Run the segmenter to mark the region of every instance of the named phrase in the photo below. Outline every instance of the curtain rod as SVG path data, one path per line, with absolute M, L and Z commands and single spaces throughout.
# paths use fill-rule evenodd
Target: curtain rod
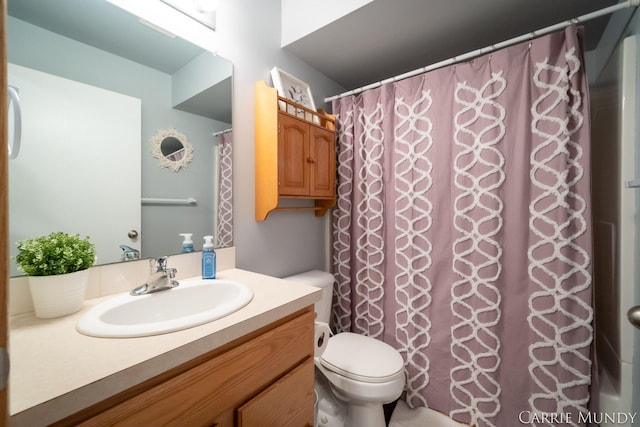
M 377 82 L 330 97 L 325 98 L 323 102 L 329 102 L 344 97 L 357 94 L 370 89 L 376 88 L 385 84 L 405 79 L 420 74 L 450 65 L 509 46 L 541 36 L 558 30 L 566 27 L 572 24 L 577 24 L 615 12 L 619 10 L 631 7 L 638 7 L 640 4 L 640 0 L 627 0 L 627 1 L 605 8 L 547 27 L 501 42 L 482 48 L 458 55 L 442 61 Z
M 231 128 L 219 131 L 217 131 L 212 133 L 212 136 L 218 136 L 232 131 L 232 128 Z

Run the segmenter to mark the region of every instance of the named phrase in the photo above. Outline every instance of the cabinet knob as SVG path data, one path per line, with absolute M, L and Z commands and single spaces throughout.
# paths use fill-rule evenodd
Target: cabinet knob
M 313 158 L 309 157 L 307 159 L 308 164 L 309 163 L 315 163 L 315 160 Z

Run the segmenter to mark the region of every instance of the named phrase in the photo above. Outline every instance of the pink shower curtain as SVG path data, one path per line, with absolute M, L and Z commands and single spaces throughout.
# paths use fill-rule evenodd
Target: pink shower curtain
M 218 198 L 216 218 L 217 223 L 216 238 L 216 247 L 228 247 L 233 246 L 233 213 L 232 202 L 233 188 L 232 184 L 233 172 L 233 155 L 233 135 L 231 130 L 219 135 L 218 139 L 219 143 L 218 148 L 218 175 L 217 179 L 218 189 Z
M 471 60 L 334 101 L 333 110 L 339 120 L 338 201 L 333 213 L 335 292 L 333 326 L 339 331 L 353 331 L 382 339 L 402 352 L 407 377 L 406 400 L 410 406 L 429 406 L 460 421 L 481 426 L 551 425 L 582 425 L 579 413 L 587 413 L 590 399 L 592 326 L 590 192 L 589 187 L 589 100 L 581 43 L 575 27 Z

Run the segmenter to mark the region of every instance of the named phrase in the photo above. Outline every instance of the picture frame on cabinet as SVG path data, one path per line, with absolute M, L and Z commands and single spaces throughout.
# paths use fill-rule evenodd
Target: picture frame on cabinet
M 316 111 L 315 105 L 310 87 L 307 83 L 288 73 L 275 66 L 270 72 L 273 86 L 281 97 L 288 99 L 309 109 Z M 287 112 L 302 118 L 305 118 L 310 121 L 312 120 L 310 113 L 306 113 L 307 118 L 303 109 L 296 112 L 290 111 Z M 285 107 L 284 102 L 280 102 L 280 109 L 284 111 Z M 292 110 L 294 108 L 290 106 Z

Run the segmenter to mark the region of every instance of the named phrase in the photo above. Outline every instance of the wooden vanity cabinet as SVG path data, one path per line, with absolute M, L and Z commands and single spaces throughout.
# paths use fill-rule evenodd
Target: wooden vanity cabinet
M 77 418 L 66 420 L 58 425 L 104 426 L 109 425 L 127 426 L 158 425 L 169 426 L 252 426 L 313 426 L 314 416 L 314 368 L 313 355 L 314 317 L 313 306 L 225 347 L 222 352 L 216 351 L 186 365 L 175 369 L 165 375 L 171 377 L 144 389 L 137 389 L 114 398 L 112 406 L 79 422 Z
M 317 216 L 321 216 L 336 203 L 336 150 L 335 117 L 321 110 L 313 111 L 277 95 L 277 91 L 261 81 L 255 84 L 256 109 L 255 114 L 256 207 L 256 220 L 263 221 L 272 210 L 290 210 L 313 209 Z M 280 206 L 279 198 L 306 200 L 313 200 L 314 206 Z

